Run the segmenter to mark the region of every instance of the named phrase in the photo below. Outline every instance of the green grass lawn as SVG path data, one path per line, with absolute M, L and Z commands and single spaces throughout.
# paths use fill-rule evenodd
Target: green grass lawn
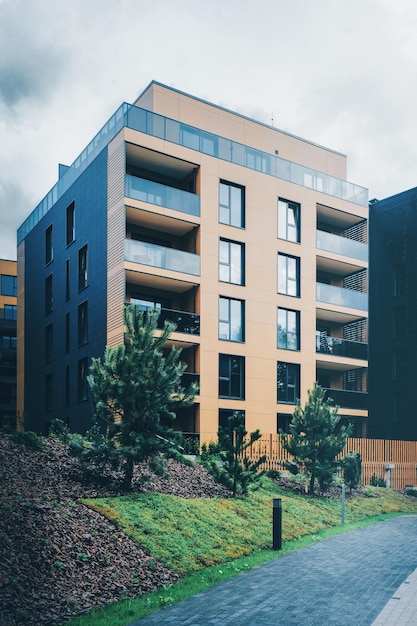
M 82 501 L 112 520 L 137 542 L 153 557 L 182 576 L 182 580 L 169 588 L 154 592 L 148 596 L 122 602 L 70 622 L 71 626 L 101 626 L 110 623 L 114 626 L 121 626 L 248 569 L 299 547 L 333 534 L 358 527 L 387 515 L 410 513 L 417 514 L 417 503 L 391 490 L 367 487 L 367 496 L 346 499 L 345 514 L 345 526 L 341 526 L 341 501 L 324 498 L 312 498 L 286 492 L 268 479 L 263 477 L 261 489 L 251 492 L 250 497 L 233 499 L 209 498 L 186 499 L 162 494 L 138 494 L 127 496 Z M 272 498 L 282 498 L 282 531 L 283 549 L 279 552 L 272 551 Z

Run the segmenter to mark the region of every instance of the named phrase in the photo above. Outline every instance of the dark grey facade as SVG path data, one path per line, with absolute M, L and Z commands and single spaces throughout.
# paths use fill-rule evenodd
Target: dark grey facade
M 43 433 L 52 419 L 58 418 L 66 422 L 72 431 L 82 432 L 91 425 L 91 407 L 86 390 L 86 377 L 92 357 L 103 355 L 106 341 L 107 215 L 107 149 L 104 149 L 43 217 L 25 238 L 25 263 L 24 322 L 25 344 L 24 374 L 25 416 L 26 428 Z M 70 227 L 73 235 L 67 234 Z
M 402 440 L 417 440 L 416 387 L 417 363 L 417 187 L 385 199 L 370 204 L 370 264 L 369 287 L 369 377 L 368 381 L 369 401 L 369 437 Z

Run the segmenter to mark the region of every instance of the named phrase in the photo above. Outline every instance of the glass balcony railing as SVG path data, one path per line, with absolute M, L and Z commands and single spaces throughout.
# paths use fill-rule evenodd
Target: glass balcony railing
M 326 231 L 317 230 L 316 239 L 316 245 L 318 249 L 342 255 L 362 261 L 368 261 L 368 245 L 362 242 L 325 232 Z
M 195 216 L 200 216 L 200 198 L 198 195 L 151 181 L 133 176 L 125 175 L 125 196 L 134 199 L 175 210 Z
M 368 190 L 360 186 L 281 158 L 265 152 L 162 116 L 135 106 L 123 103 L 71 165 L 18 229 L 17 240 L 18 245 L 87 167 L 109 143 L 124 126 L 152 136 L 158 137 L 170 142 L 187 147 L 205 154 L 243 166 L 266 174 L 287 181 L 366 207 L 368 206 Z
M 181 382 L 182 386 L 187 387 L 191 385 L 193 383 L 197 383 L 199 386 L 200 379 L 200 375 L 196 373 L 192 373 L 187 371 L 182 374 L 181 378 Z
M 325 391 L 326 392 L 325 397 L 333 400 L 334 404 L 342 408 L 356 409 L 365 410 L 368 408 L 368 394 L 365 392 L 349 391 L 345 390 L 333 389 L 326 388 Z
M 157 323 L 158 328 L 163 329 L 165 321 L 173 322 L 176 326 L 175 332 L 178 332 L 195 335 L 200 335 L 200 316 L 199 314 L 162 308 L 159 310 L 158 325 Z
M 198 255 L 184 251 L 140 241 L 125 239 L 125 260 L 163 269 L 175 271 L 198 276 L 200 275 L 200 258 Z
M 330 337 L 322 334 L 320 332 L 316 332 L 316 352 L 329 355 L 367 360 L 367 343 L 352 341 L 334 337 Z
M 364 311 L 368 311 L 368 297 L 367 293 L 360 292 L 353 290 L 339 287 L 322 283 L 316 283 L 316 297 L 317 301 L 345 307 L 359 309 Z

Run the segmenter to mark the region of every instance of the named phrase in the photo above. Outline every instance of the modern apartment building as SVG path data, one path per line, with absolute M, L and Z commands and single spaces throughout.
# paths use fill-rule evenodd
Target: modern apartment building
M 367 190 L 346 180 L 347 156 L 153 81 L 132 106 L 123 103 L 70 167 L 60 166 L 60 179 L 18 230 L 19 317 L 18 326 L 19 366 L 18 407 L 26 412 L 31 427 L 41 431 L 54 416 L 68 421 L 71 429 L 86 429 L 91 411 L 86 380 L 91 357 L 102 355 L 105 345 L 119 345 L 124 339 L 122 308 L 125 301 L 160 311 L 160 323 L 171 319 L 178 325 L 170 340 L 183 349 L 182 358 L 188 365 L 187 376 L 199 379 L 200 392 L 193 407 L 177 415 L 176 429 L 200 435 L 201 442 L 215 439 L 219 427 L 235 409 L 244 412 L 247 429 L 270 433 L 287 426 L 298 397 L 303 403 L 315 380 L 327 389 L 344 418 L 354 421 L 356 434 L 365 434 L 367 414 L 367 231 L 368 203 Z
M 372 202 L 370 208 L 370 280 L 369 303 L 372 321 L 369 337 L 369 386 L 370 390 L 369 417 L 369 437 L 417 441 L 416 401 L 413 390 L 416 383 L 417 361 L 417 256 L 416 252 L 417 232 L 417 187 L 379 201 Z
M 5 260 L 0 259 L 0 427 L 10 424 L 15 423 L 16 415 L 16 335 L 17 313 L 17 261 Z

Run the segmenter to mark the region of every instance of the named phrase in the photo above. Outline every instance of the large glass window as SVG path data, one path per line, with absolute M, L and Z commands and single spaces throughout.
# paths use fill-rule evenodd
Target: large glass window
M 278 308 L 277 325 L 277 347 L 282 349 L 295 350 L 300 350 L 300 315 L 299 311 L 295 311 L 282 308 Z
M 245 359 L 241 356 L 223 354 L 219 354 L 219 396 L 240 399 L 244 399 L 245 391 Z
M 73 202 L 67 207 L 66 212 L 66 246 L 70 245 L 75 239 L 75 203 Z
M 46 375 L 45 380 L 45 410 L 50 412 L 53 408 L 53 377 L 52 373 L 50 373 Z
M 88 399 L 88 384 L 87 377 L 89 373 L 88 370 L 88 358 L 84 358 L 78 361 L 78 382 L 77 386 L 78 392 L 78 401 L 83 401 Z
M 218 426 L 226 430 L 231 437 L 233 434 L 231 426 L 231 418 L 234 413 L 240 413 L 245 419 L 245 411 L 238 409 L 219 409 Z
M 53 326 L 54 325 L 50 324 L 45 328 L 45 362 L 47 363 L 51 361 L 53 357 Z
M 282 403 L 296 404 L 300 394 L 300 365 L 291 363 L 279 362 L 277 364 L 277 402 Z
M 53 276 L 51 273 L 45 280 L 45 313 L 46 315 L 52 312 L 53 310 Z
M 87 275 L 87 244 L 79 250 L 78 259 L 78 290 L 82 290 L 84 288 L 88 286 Z
M 0 295 L 7 296 L 17 296 L 17 277 L 9 275 L 1 275 L 0 288 Z
M 17 320 L 17 305 L 5 304 L 4 307 L 4 319 L 13 320 Z
M 220 181 L 219 194 L 219 221 L 222 223 L 241 228 L 245 227 L 245 196 L 244 187 L 239 186 L 225 181 Z
M 51 224 L 46 230 L 45 233 L 45 265 L 49 263 L 53 260 L 53 228 Z
M 231 341 L 243 342 L 245 338 L 244 335 L 244 301 L 220 296 L 219 299 L 219 339 Z
M 278 293 L 291 296 L 299 297 L 300 293 L 299 264 L 299 258 L 279 253 L 278 254 Z
M 244 273 L 244 244 L 223 239 L 220 239 L 219 244 L 219 280 L 223 282 L 234 283 L 232 284 L 243 285 L 245 280 Z
M 88 342 L 88 301 L 85 301 L 78 306 L 78 345 L 80 346 Z
M 289 241 L 299 243 L 300 241 L 300 204 L 279 198 L 278 201 L 278 237 Z

